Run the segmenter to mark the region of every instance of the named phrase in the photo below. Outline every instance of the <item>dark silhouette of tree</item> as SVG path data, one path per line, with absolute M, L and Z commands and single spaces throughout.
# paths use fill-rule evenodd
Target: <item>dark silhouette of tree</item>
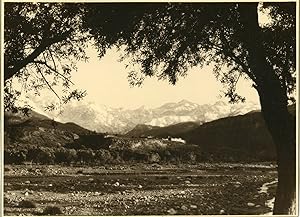
M 4 58 L 4 77 L 5 83 L 4 94 L 4 101 L 5 109 L 16 110 L 15 102 L 22 93 L 14 89 L 12 85 L 12 77 L 17 78 L 19 82 L 23 85 L 25 91 L 33 91 L 38 95 L 42 89 L 47 88 L 55 94 L 61 103 L 65 103 L 74 98 L 79 99 L 83 97 L 86 93 L 72 88 L 71 71 L 76 69 L 76 62 L 87 59 L 84 51 L 88 37 L 81 30 L 82 10 L 79 4 L 45 3 L 4 3 L 5 14 L 4 25 L 4 49 L 5 53 Z M 55 86 L 60 86 L 62 91 L 55 90 Z M 48 109 L 53 109 L 55 105 L 49 105 Z
M 156 76 L 160 79 L 167 79 L 171 84 L 175 84 L 180 76 L 185 76 L 189 68 L 209 64 L 214 64 L 214 75 L 225 85 L 225 96 L 229 97 L 231 102 L 246 100 L 236 92 L 236 84 L 240 78 L 251 79 L 259 95 L 263 116 L 277 148 L 278 176 L 279 180 L 274 210 L 274 214 L 286 214 L 295 212 L 296 178 L 296 154 L 295 123 L 294 118 L 288 113 L 287 106 L 295 87 L 296 79 L 295 71 L 296 65 L 296 16 L 295 3 L 265 3 L 258 8 L 258 3 L 125 3 L 53 4 L 45 3 L 35 4 L 5 3 L 5 77 L 5 104 L 8 109 L 15 104 L 10 100 L 17 98 L 18 94 L 8 85 L 12 77 L 17 77 L 30 83 L 32 88 L 37 91 L 46 87 L 55 92 L 53 88 L 56 82 L 52 83 L 46 78 L 47 74 L 54 76 L 55 80 L 61 79 L 63 85 L 69 88 L 71 67 L 67 64 L 62 63 L 58 71 L 58 63 L 71 57 L 77 59 L 85 59 L 83 48 L 87 40 L 92 36 L 94 44 L 98 50 L 99 58 L 103 56 L 108 48 L 115 46 L 125 51 L 124 59 L 128 58 L 132 64 L 141 67 L 139 72 L 131 71 L 128 76 L 131 85 L 140 85 L 146 76 Z M 268 10 L 272 22 L 264 26 L 259 23 L 258 10 Z M 72 92 L 66 99 L 81 97 L 78 92 Z M 28 80 L 34 75 L 38 80 Z

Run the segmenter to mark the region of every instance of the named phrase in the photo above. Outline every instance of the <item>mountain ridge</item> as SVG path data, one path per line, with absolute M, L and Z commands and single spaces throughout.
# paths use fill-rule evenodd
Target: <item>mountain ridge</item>
M 58 118 L 57 120 L 61 122 L 74 122 L 90 130 L 105 133 L 115 133 L 124 134 L 132 129 L 137 125 L 142 124 L 163 127 L 183 122 L 198 122 L 202 123 L 224 117 L 246 113 L 259 107 L 255 103 L 243 104 L 227 104 L 221 101 L 219 101 L 213 104 L 206 104 L 200 105 L 186 100 L 182 100 L 178 102 L 170 102 L 155 108 L 147 108 L 144 106 L 135 109 L 113 108 L 108 106 L 100 105 L 90 102 L 78 102 L 66 105 L 65 110 Z

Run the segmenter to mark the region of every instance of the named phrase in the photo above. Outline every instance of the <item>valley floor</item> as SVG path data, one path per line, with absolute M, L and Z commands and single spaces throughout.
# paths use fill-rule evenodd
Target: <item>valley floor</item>
M 123 166 L 100 166 L 94 167 L 86 166 L 76 167 L 78 166 L 67 167 L 55 165 L 50 166 L 32 165 L 5 165 L 4 180 L 4 215 L 45 215 L 45 207 L 50 206 L 59 207 L 63 215 L 162 215 L 189 214 L 198 215 L 221 214 L 237 214 L 241 215 L 248 214 L 258 215 L 267 213 L 271 211 L 269 203 L 275 195 L 277 174 L 275 166 L 267 164 L 213 164 L 179 165 L 136 164 Z M 33 209 L 21 201 L 30 201 L 33 205 Z

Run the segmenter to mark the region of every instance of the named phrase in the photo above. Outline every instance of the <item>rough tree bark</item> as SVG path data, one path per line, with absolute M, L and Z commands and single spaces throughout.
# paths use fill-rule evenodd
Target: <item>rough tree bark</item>
M 258 21 L 257 7 L 257 3 L 250 3 L 248 4 L 242 4 L 239 6 L 241 23 L 243 26 L 243 33 L 241 33 L 241 38 L 244 45 L 248 52 L 248 59 L 250 71 L 255 77 L 254 81 L 260 98 L 261 107 L 263 116 L 270 133 L 276 146 L 277 153 L 278 175 L 278 183 L 274 207 L 273 214 L 296 214 L 296 141 L 296 129 L 294 117 L 288 112 L 287 105 L 288 105 L 286 88 L 281 83 L 272 66 L 267 62 L 266 57 L 262 43 L 261 32 Z

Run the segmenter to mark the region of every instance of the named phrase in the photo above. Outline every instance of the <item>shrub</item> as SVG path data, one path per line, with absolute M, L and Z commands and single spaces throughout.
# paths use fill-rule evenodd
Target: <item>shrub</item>
M 55 152 L 55 162 L 60 163 L 70 163 L 74 161 L 76 161 L 77 157 L 77 153 L 75 149 L 66 149 L 62 147 L 58 149 Z
M 27 151 L 28 150 L 22 149 L 17 150 L 15 149 L 8 149 L 4 151 L 4 160 L 5 164 L 12 164 L 10 163 L 20 164 L 26 161 Z
M 36 204 L 34 202 L 27 200 L 24 200 L 20 201 L 18 206 L 21 208 L 36 208 Z
M 43 164 L 50 164 L 54 163 L 55 155 L 54 156 L 54 151 L 50 148 L 39 148 L 38 153 L 36 157 L 36 161 Z
M 81 162 L 89 163 L 93 161 L 94 159 L 95 154 L 92 149 L 86 149 L 88 150 L 80 149 L 82 150 L 78 150 L 77 153 L 77 160 Z
M 59 215 L 63 214 L 60 208 L 61 207 L 53 206 L 47 206 L 44 210 L 42 214 L 45 215 Z
M 113 157 L 110 152 L 109 150 L 103 149 L 98 149 L 100 150 L 96 150 L 95 153 L 95 160 L 101 164 L 110 163 L 113 161 Z

